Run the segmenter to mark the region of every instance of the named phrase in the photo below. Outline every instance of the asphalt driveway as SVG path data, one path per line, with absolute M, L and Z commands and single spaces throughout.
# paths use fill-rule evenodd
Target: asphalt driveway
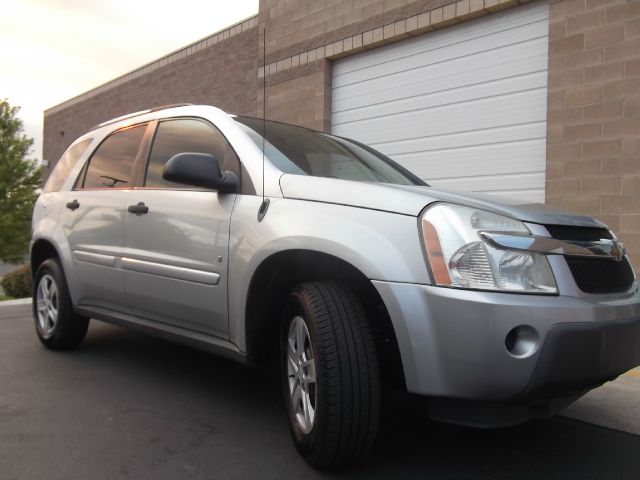
M 279 479 L 333 477 L 356 478 L 515 479 L 597 478 L 638 479 L 640 436 L 564 417 L 498 430 L 477 430 L 429 422 L 420 399 L 398 396 L 386 397 L 380 437 L 369 461 L 346 471 L 318 473 L 307 466 L 297 454 L 290 441 L 277 382 L 271 373 L 247 368 L 224 359 L 94 321 L 84 344 L 76 352 L 58 353 L 45 350 L 35 338 L 28 305 L 0 306 L 0 479 L 88 479 L 275 478 Z M 631 397 L 604 413 L 618 419 L 616 412 L 639 403 L 633 385 Z M 640 382 L 640 378 L 632 376 L 622 381 Z

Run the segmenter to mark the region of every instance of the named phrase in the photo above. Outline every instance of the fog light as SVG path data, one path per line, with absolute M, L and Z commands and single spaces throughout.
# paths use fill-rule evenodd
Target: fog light
M 505 345 L 508 352 L 514 356 L 519 357 L 526 357 L 534 353 L 538 346 L 539 336 L 537 332 L 533 327 L 526 325 L 522 325 L 512 329 L 507 335 L 505 339 Z

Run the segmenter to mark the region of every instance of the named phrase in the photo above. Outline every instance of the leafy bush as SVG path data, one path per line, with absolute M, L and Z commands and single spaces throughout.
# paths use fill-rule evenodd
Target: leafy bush
M 31 270 L 29 265 L 26 265 L 8 273 L 3 277 L 1 282 L 2 288 L 6 294 L 14 298 L 23 298 L 31 296 L 32 286 Z

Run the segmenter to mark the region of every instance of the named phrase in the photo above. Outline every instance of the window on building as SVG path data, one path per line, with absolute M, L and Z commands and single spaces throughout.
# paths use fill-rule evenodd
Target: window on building
M 83 189 L 117 188 L 132 187 L 132 168 L 147 125 L 139 125 L 121 130 L 108 137 L 95 151 L 90 160 L 83 183 Z
M 231 171 L 238 175 L 239 171 L 238 159 L 230 146 L 221 133 L 210 124 L 204 121 L 196 119 L 179 119 L 163 121 L 159 123 L 148 161 L 145 182 L 145 186 L 151 188 L 169 188 L 173 189 L 186 188 L 192 188 L 185 185 L 164 180 L 162 174 L 164 167 L 168 160 L 177 154 L 186 152 L 211 154 L 215 156 L 219 163 L 222 171 Z
M 57 163 L 54 169 L 44 187 L 42 192 L 56 192 L 61 189 L 70 172 L 75 166 L 80 158 L 84 153 L 93 139 L 87 139 L 71 146 L 63 155 Z

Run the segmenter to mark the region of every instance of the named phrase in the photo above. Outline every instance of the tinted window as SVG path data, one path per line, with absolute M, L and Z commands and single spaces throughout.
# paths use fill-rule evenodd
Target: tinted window
M 55 192 L 59 191 L 67 178 L 69 173 L 83 154 L 92 140 L 91 139 L 87 139 L 72 146 L 65 152 L 56 165 L 47 182 L 42 192 Z
M 140 125 L 119 131 L 107 138 L 98 148 L 91 157 L 84 181 L 83 189 L 132 187 L 132 167 L 147 125 Z
M 265 154 L 272 164 L 284 172 L 293 174 L 335 178 L 358 181 L 387 183 L 405 185 L 426 185 L 423 181 L 381 153 L 367 146 L 351 140 L 326 134 L 312 130 L 282 123 L 247 117 L 235 117 L 236 121 L 245 126 L 248 134 L 258 147 L 262 148 L 263 142 L 262 133 L 266 125 Z
M 238 161 L 235 154 L 222 135 L 212 126 L 206 122 L 194 119 L 182 119 L 178 120 L 168 120 L 159 123 L 151 151 L 146 173 L 145 186 L 157 188 L 190 188 L 184 185 L 167 181 L 162 178 L 162 171 L 167 161 L 176 154 L 189 152 L 213 154 L 219 162 L 222 171 L 229 170 L 238 174 Z

